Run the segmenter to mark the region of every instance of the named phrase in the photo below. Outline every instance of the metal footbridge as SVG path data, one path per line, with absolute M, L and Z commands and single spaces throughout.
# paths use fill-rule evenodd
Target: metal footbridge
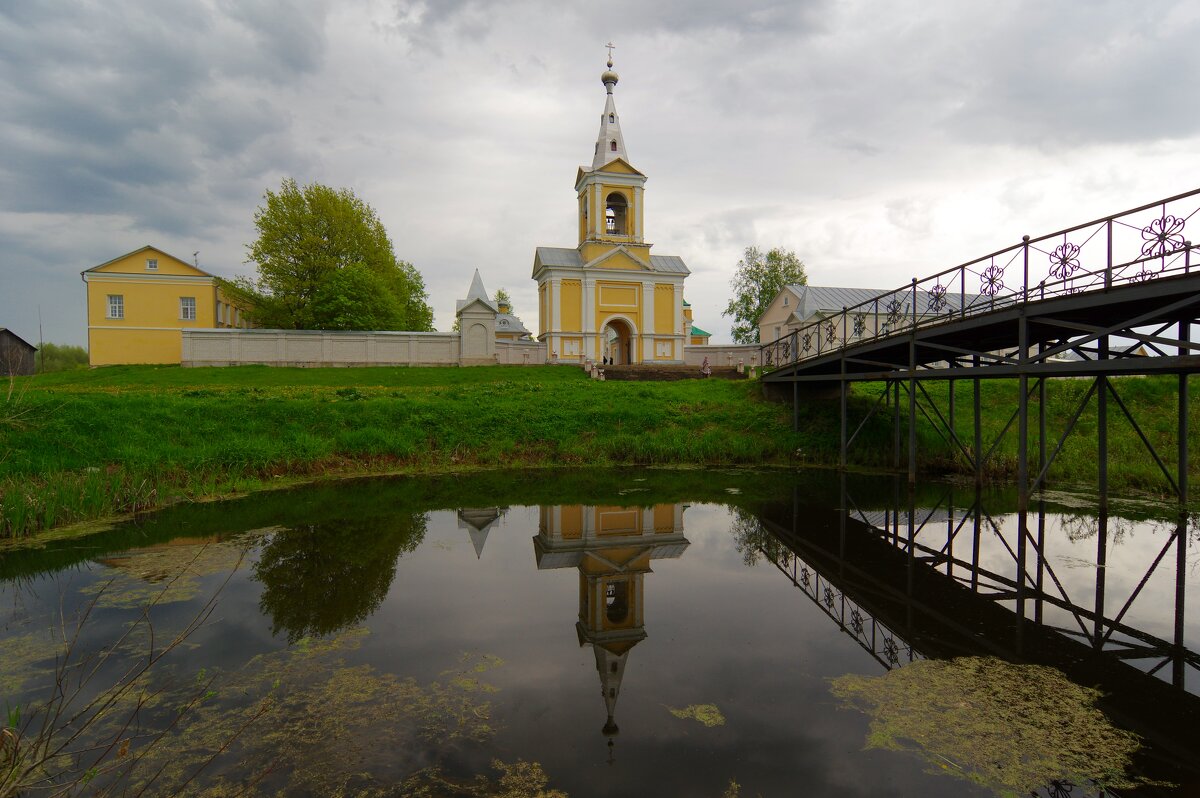
M 895 428 L 895 466 L 900 467 L 903 404 L 907 404 L 909 480 L 916 481 L 916 416 L 921 413 L 980 479 L 997 442 L 982 441 L 978 381 L 1003 377 L 1020 381 L 1019 401 L 1003 437 L 1015 423 L 1018 437 L 1019 481 L 1025 492 L 1035 490 L 1092 398 L 1098 406 L 1099 488 L 1106 493 L 1108 405 L 1129 421 L 1160 468 L 1171 493 L 1187 502 L 1188 375 L 1200 371 L 1200 342 L 1193 343 L 1191 326 L 1200 321 L 1200 269 L 1186 231 L 1200 209 L 1200 188 L 1036 238 L 1025 236 L 1020 242 L 816 320 L 760 347 L 766 389 L 778 392 L 789 384 L 798 425 L 801 392 L 807 388 L 841 391 L 841 463 L 844 468 L 858 431 L 849 428 L 847 393 L 853 382 L 881 381 L 886 388 L 867 418 L 890 404 Z M 1110 378 L 1118 375 L 1174 374 L 1178 379 L 1178 451 L 1166 455 L 1155 450 Z M 1044 394 L 1047 378 L 1090 378 L 1093 382 L 1055 447 L 1048 448 Z M 961 434 L 954 401 L 955 380 L 974 381 L 974 439 Z M 935 401 L 930 392 L 933 381 L 949 382 L 949 400 Z M 1029 452 L 1031 407 L 1036 410 L 1038 452 Z

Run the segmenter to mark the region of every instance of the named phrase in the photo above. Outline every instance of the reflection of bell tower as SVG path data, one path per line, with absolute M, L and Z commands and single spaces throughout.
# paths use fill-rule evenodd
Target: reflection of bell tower
M 478 559 L 480 559 L 489 530 L 496 525 L 507 508 L 491 507 L 489 508 L 464 508 L 459 510 L 457 514 L 458 528 L 467 530 Z
M 614 714 L 630 650 L 647 636 L 644 627 L 644 576 L 651 572 L 651 560 L 680 557 L 689 544 L 683 534 L 683 504 L 663 504 L 648 508 L 573 506 L 542 507 L 538 534 L 534 539 L 538 570 L 576 566 L 579 571 L 579 619 L 575 627 L 580 645 L 592 645 L 607 715 L 602 733 L 611 740 L 618 732 Z

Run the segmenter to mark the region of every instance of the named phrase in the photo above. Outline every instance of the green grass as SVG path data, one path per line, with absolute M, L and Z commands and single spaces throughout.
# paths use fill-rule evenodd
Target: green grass
M 19 536 L 69 523 L 161 505 L 175 500 L 252 489 L 277 477 L 517 466 L 651 464 L 754 464 L 790 462 L 797 438 L 788 428 L 788 408 L 760 400 L 754 383 L 711 380 L 664 383 L 596 382 L 574 367 L 540 367 L 324 369 L 121 367 L 33 378 L 19 386 L 21 416 L 5 424 L 0 415 L 0 536 Z
M 791 406 L 762 401 L 758 383 L 717 380 L 644 383 L 591 381 L 576 367 L 542 367 L 292 369 L 261 367 L 191 369 L 145 366 L 56 373 L 18 380 L 10 397 L 0 394 L 0 538 L 22 536 L 71 523 L 108 517 L 188 499 L 234 494 L 297 478 L 368 473 L 429 473 L 486 468 L 635 465 L 833 465 L 838 459 L 838 404 L 836 399 L 812 399 L 802 405 L 800 432 L 791 431 Z M 1116 381 L 1117 389 L 1173 470 L 1176 382 L 1171 378 L 1133 378 Z M 1166 482 L 1115 405 L 1110 402 L 1110 458 L 1113 487 L 1166 495 Z M 1096 471 L 1095 398 L 1050 474 L 1059 483 L 1094 484 Z M 851 449 L 851 463 L 862 468 L 892 467 L 892 415 L 886 407 L 866 424 Z M 1016 382 L 990 381 L 983 383 L 984 446 L 989 448 L 1016 406 Z M 964 459 L 919 415 L 918 452 L 923 471 L 966 472 Z M 1052 447 L 1089 383 L 1085 380 L 1050 381 L 1047 404 L 1048 438 Z M 987 470 L 991 479 L 1015 474 L 1016 425 L 1000 442 Z M 958 434 L 970 446 L 971 384 L 961 380 L 956 389 Z M 881 386 L 856 386 L 851 404 L 851 431 L 870 410 Z M 938 383 L 930 390 L 945 415 L 946 386 Z M 1036 423 L 1031 421 L 1031 454 L 1036 457 Z M 1192 429 L 1200 431 L 1200 417 L 1193 411 Z

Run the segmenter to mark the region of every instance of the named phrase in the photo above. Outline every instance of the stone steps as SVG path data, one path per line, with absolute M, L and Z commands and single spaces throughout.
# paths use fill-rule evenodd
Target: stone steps
M 634 365 L 611 365 L 598 367 L 604 372 L 605 380 L 630 381 L 672 381 L 703 378 L 698 366 L 684 365 L 666 365 L 636 364 Z M 735 367 L 719 367 L 713 366 L 709 379 L 722 379 L 733 380 L 744 379 L 745 375 L 738 372 Z

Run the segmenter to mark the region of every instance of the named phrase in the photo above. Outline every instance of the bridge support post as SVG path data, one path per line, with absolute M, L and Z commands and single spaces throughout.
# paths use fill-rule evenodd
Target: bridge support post
M 1188 501 L 1189 423 L 1189 392 L 1188 375 L 1182 372 L 1178 377 L 1178 420 L 1177 483 L 1181 508 L 1186 513 Z M 1181 344 L 1178 348 L 1178 353 L 1181 357 L 1190 354 L 1189 346 L 1191 322 L 1182 320 L 1178 326 L 1178 336 Z
M 1018 652 L 1022 651 L 1023 637 L 1023 622 L 1025 615 L 1025 565 L 1027 547 L 1028 529 L 1029 482 L 1028 473 L 1028 401 L 1029 397 L 1028 374 L 1028 321 L 1023 309 L 1018 318 L 1018 360 L 1022 368 L 1019 378 L 1018 432 L 1018 527 L 1016 589 L 1016 643 Z
M 1109 390 L 1108 378 L 1101 374 L 1097 379 L 1097 431 L 1098 449 L 1097 453 L 1098 467 L 1098 498 L 1100 511 L 1106 514 L 1108 509 L 1108 498 L 1107 494 L 1108 474 L 1108 399 Z M 1109 347 L 1108 336 L 1103 336 L 1099 342 L 1099 360 L 1104 361 L 1109 358 Z
M 898 471 L 900 464 L 900 438 L 901 434 L 900 419 L 900 382 L 897 378 L 892 384 L 894 393 L 893 412 L 893 468 Z
M 846 380 L 846 366 L 844 355 L 841 359 L 840 406 L 840 455 L 839 464 L 843 474 L 847 466 L 847 434 L 848 388 Z
M 983 477 L 983 464 L 981 404 L 981 380 L 976 376 L 973 380 L 974 440 L 975 480 L 977 490 L 982 487 Z M 980 367 L 980 355 L 974 355 L 972 361 L 973 368 L 977 374 Z
M 798 382 L 793 381 L 792 385 L 793 417 L 793 432 L 799 432 L 799 393 Z
M 908 391 L 909 395 L 908 420 L 908 482 L 911 488 L 916 484 L 917 457 L 916 396 L 916 360 L 915 329 L 909 343 L 909 368 Z
M 1175 587 L 1174 650 L 1172 654 L 1172 681 L 1177 688 L 1186 689 L 1186 663 L 1184 659 L 1187 558 L 1188 538 L 1190 520 L 1188 510 L 1189 418 L 1188 414 L 1189 396 L 1188 374 L 1179 374 L 1178 379 L 1178 424 L 1177 481 L 1179 496 L 1179 519 L 1176 530 L 1176 583 Z M 1189 354 L 1191 321 L 1181 321 L 1178 326 L 1178 336 L 1181 343 L 1177 353 L 1181 356 Z M 1190 260 L 1190 247 L 1188 254 Z

